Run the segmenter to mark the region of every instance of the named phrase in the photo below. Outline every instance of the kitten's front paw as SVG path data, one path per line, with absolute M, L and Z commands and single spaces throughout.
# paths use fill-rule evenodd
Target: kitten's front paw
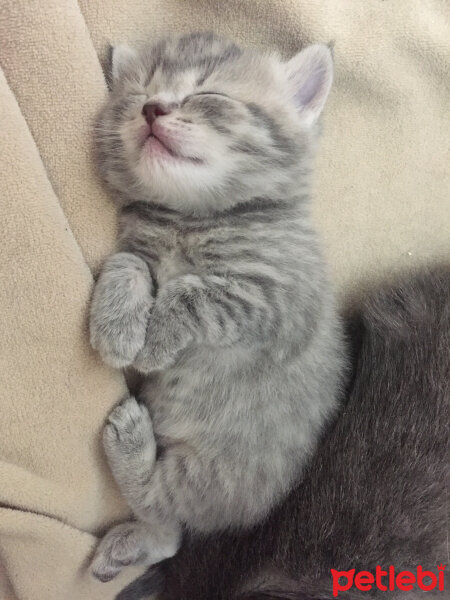
M 94 331 L 91 325 L 91 344 L 93 348 L 99 352 L 104 363 L 116 369 L 123 369 L 129 367 L 142 346 L 143 342 L 144 336 L 134 335 L 130 335 L 130 330 L 113 330 L 112 328 L 107 331 Z
M 154 445 L 154 437 L 151 419 L 147 408 L 143 405 L 138 403 L 134 397 L 129 397 L 119 404 L 111 413 L 108 418 L 103 434 L 103 441 L 105 450 L 114 472 L 122 466 L 125 470 L 129 461 L 146 451 L 149 446 L 151 451 Z
M 90 341 L 94 349 L 98 350 L 104 362 L 116 368 L 123 368 L 131 365 L 138 352 L 144 347 L 148 319 L 153 302 L 152 291 L 152 281 L 146 264 L 138 257 L 128 253 L 119 253 L 114 255 L 107 260 L 94 290 L 90 314 Z
M 155 370 L 165 369 L 171 367 L 176 361 L 181 351 L 185 349 L 192 340 L 192 335 L 184 328 L 182 324 L 176 316 L 169 314 L 165 315 L 160 313 L 158 310 L 154 310 L 150 318 L 145 344 L 138 354 L 133 362 L 133 367 L 142 373 L 147 374 Z

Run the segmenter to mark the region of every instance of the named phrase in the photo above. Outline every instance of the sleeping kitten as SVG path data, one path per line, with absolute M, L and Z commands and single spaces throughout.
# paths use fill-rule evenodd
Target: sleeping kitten
M 104 445 L 112 472 L 136 519 L 113 528 L 100 543 L 92 564 L 93 575 L 106 582 L 129 563 L 153 564 L 177 553 L 183 528 L 199 533 L 252 527 L 283 499 L 298 480 L 324 426 L 334 412 L 345 366 L 342 330 L 324 270 L 319 244 L 309 219 L 309 183 L 319 118 L 332 83 L 332 60 L 327 46 L 310 46 L 286 63 L 276 55 L 259 55 L 209 33 L 164 40 L 139 52 L 120 45 L 112 55 L 112 93 L 99 122 L 98 137 L 103 173 L 123 206 L 121 232 L 117 252 L 107 260 L 95 289 L 91 310 L 91 340 L 106 362 L 115 367 L 132 367 L 149 376 L 140 403 L 129 397 L 112 412 L 104 431 Z
M 357 334 L 361 344 L 352 389 L 348 401 L 331 432 L 326 434 L 305 474 L 305 479 L 271 515 L 268 521 L 246 534 L 220 534 L 200 540 L 187 539 L 176 557 L 151 570 L 120 593 L 117 600 L 139 600 L 162 585 L 164 574 L 166 590 L 159 600 L 334 600 L 330 570 L 370 570 L 373 574 L 378 564 L 385 570 L 392 564 L 397 574 L 404 569 L 416 572 L 418 565 L 438 573 L 436 566 L 446 564 L 444 590 L 429 590 L 428 597 L 449 598 L 450 419 L 450 268 L 445 268 L 411 278 L 379 293 L 366 304 Z M 347 591 L 338 591 L 338 600 L 364 600 L 376 597 L 409 600 L 424 596 L 416 584 L 412 590 L 358 590 L 355 585 Z M 343 575 L 341 585 L 348 585 L 349 579 Z M 380 582 L 386 584 L 386 575 Z

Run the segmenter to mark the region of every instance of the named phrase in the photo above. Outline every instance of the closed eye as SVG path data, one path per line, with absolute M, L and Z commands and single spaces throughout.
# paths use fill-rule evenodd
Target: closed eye
M 209 91 L 203 91 L 205 92 L 201 92 L 194 94 L 195 96 L 202 95 L 216 95 L 223 96 L 228 98 L 230 97 L 226 94 L 217 92 Z
M 181 103 L 181 106 L 184 106 L 189 100 L 198 96 L 207 95 L 214 95 L 221 96 L 227 98 L 231 100 L 231 97 L 226 94 L 212 91 L 203 91 L 205 92 L 200 92 L 189 95 L 185 97 Z

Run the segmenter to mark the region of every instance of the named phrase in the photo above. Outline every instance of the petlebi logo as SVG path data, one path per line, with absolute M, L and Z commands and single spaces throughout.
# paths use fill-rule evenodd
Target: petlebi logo
M 353 587 L 353 586 L 362 591 L 368 591 L 372 590 L 374 586 L 382 591 L 391 591 L 395 590 L 408 591 L 413 590 L 415 586 L 424 591 L 430 591 L 435 590 L 444 591 L 444 587 L 445 583 L 444 578 L 445 565 L 441 564 L 437 566 L 438 572 L 438 576 L 432 571 L 423 570 L 422 566 L 418 566 L 415 572 L 404 570 L 397 573 L 394 566 L 389 566 L 388 570 L 383 570 L 381 566 L 376 566 L 375 573 L 368 571 L 360 571 L 357 574 L 355 568 L 348 571 L 339 571 L 331 568 L 333 588 L 333 596 L 337 597 L 340 592 L 346 591 Z

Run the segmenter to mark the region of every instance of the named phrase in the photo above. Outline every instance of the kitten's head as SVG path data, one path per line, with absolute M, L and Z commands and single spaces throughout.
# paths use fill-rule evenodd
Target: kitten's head
M 187 212 L 219 211 L 256 197 L 280 198 L 296 194 L 307 178 L 312 145 L 316 135 L 316 123 L 326 101 L 332 82 L 332 57 L 327 45 L 311 45 L 285 63 L 276 54 L 261 54 L 241 49 L 233 43 L 208 32 L 161 40 L 155 45 L 136 50 L 124 45 L 116 46 L 112 51 L 111 94 L 98 123 L 98 142 L 103 173 L 107 181 L 130 200 L 153 201 L 171 208 Z

